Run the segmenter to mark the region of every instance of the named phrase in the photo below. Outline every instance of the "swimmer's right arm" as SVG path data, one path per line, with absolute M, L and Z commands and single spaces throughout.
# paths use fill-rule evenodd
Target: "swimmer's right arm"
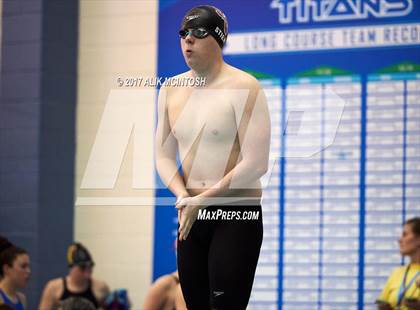
M 55 294 L 56 296 L 56 286 L 53 280 L 48 282 L 44 289 L 41 300 L 39 306 L 39 310 L 51 310 L 55 309 L 56 301 Z
M 160 177 L 165 185 L 166 185 L 177 198 L 189 196 L 182 178 L 178 171 L 176 160 L 177 142 L 171 131 L 168 115 L 166 100 L 168 91 L 167 87 L 163 86 L 159 92 L 158 103 L 158 120 L 155 141 L 156 167 Z

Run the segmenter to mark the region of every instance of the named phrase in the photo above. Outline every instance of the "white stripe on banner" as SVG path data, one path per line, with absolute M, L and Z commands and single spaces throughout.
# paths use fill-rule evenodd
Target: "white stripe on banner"
M 374 26 L 352 27 L 326 28 L 295 30 L 275 31 L 236 33 L 229 34 L 227 45 L 224 51 L 225 55 L 240 54 L 245 54 L 304 51 L 338 49 L 368 48 L 373 47 L 399 46 L 406 45 L 420 45 L 420 24 L 416 23 L 408 24 L 394 24 Z

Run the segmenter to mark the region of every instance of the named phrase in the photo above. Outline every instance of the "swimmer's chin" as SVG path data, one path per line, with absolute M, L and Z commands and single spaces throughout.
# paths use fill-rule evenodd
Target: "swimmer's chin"
M 189 57 L 185 56 L 184 58 L 186 63 L 189 68 L 194 69 L 196 63 L 197 62 L 193 61 L 192 57 Z

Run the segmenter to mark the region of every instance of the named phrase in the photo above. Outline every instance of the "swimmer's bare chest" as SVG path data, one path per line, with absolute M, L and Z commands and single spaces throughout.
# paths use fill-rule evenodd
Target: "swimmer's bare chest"
M 168 98 L 167 103 L 169 124 L 173 135 L 177 141 L 179 154 L 182 164 L 182 168 L 187 189 L 191 193 L 198 194 L 216 183 L 233 168 L 241 159 L 241 152 L 238 134 L 238 125 L 241 119 L 247 96 L 247 92 L 224 89 L 192 89 L 186 88 L 174 91 Z
M 176 91 L 175 95 L 169 96 L 168 103 L 168 116 L 172 133 L 177 141 L 179 154 L 181 159 L 184 175 L 189 178 L 190 182 L 198 180 L 205 182 L 215 181 L 233 168 L 240 154 L 240 144 L 237 135 L 237 115 L 234 107 L 232 103 L 233 98 L 229 98 L 229 91 L 214 89 L 184 89 Z

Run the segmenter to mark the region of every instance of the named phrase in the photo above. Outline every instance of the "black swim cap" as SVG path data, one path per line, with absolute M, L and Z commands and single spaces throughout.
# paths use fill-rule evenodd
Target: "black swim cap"
M 182 22 L 181 29 L 197 28 L 202 27 L 206 29 L 215 39 L 222 49 L 226 42 L 228 33 L 228 25 L 226 17 L 222 11 L 217 8 L 213 6 L 207 5 L 202 5 L 193 8 L 187 12 Z
M 85 247 L 80 243 L 74 243 L 69 246 L 67 253 L 67 262 L 69 267 L 78 266 L 94 267 L 94 262 L 91 255 L 90 254 L 86 247 Z

